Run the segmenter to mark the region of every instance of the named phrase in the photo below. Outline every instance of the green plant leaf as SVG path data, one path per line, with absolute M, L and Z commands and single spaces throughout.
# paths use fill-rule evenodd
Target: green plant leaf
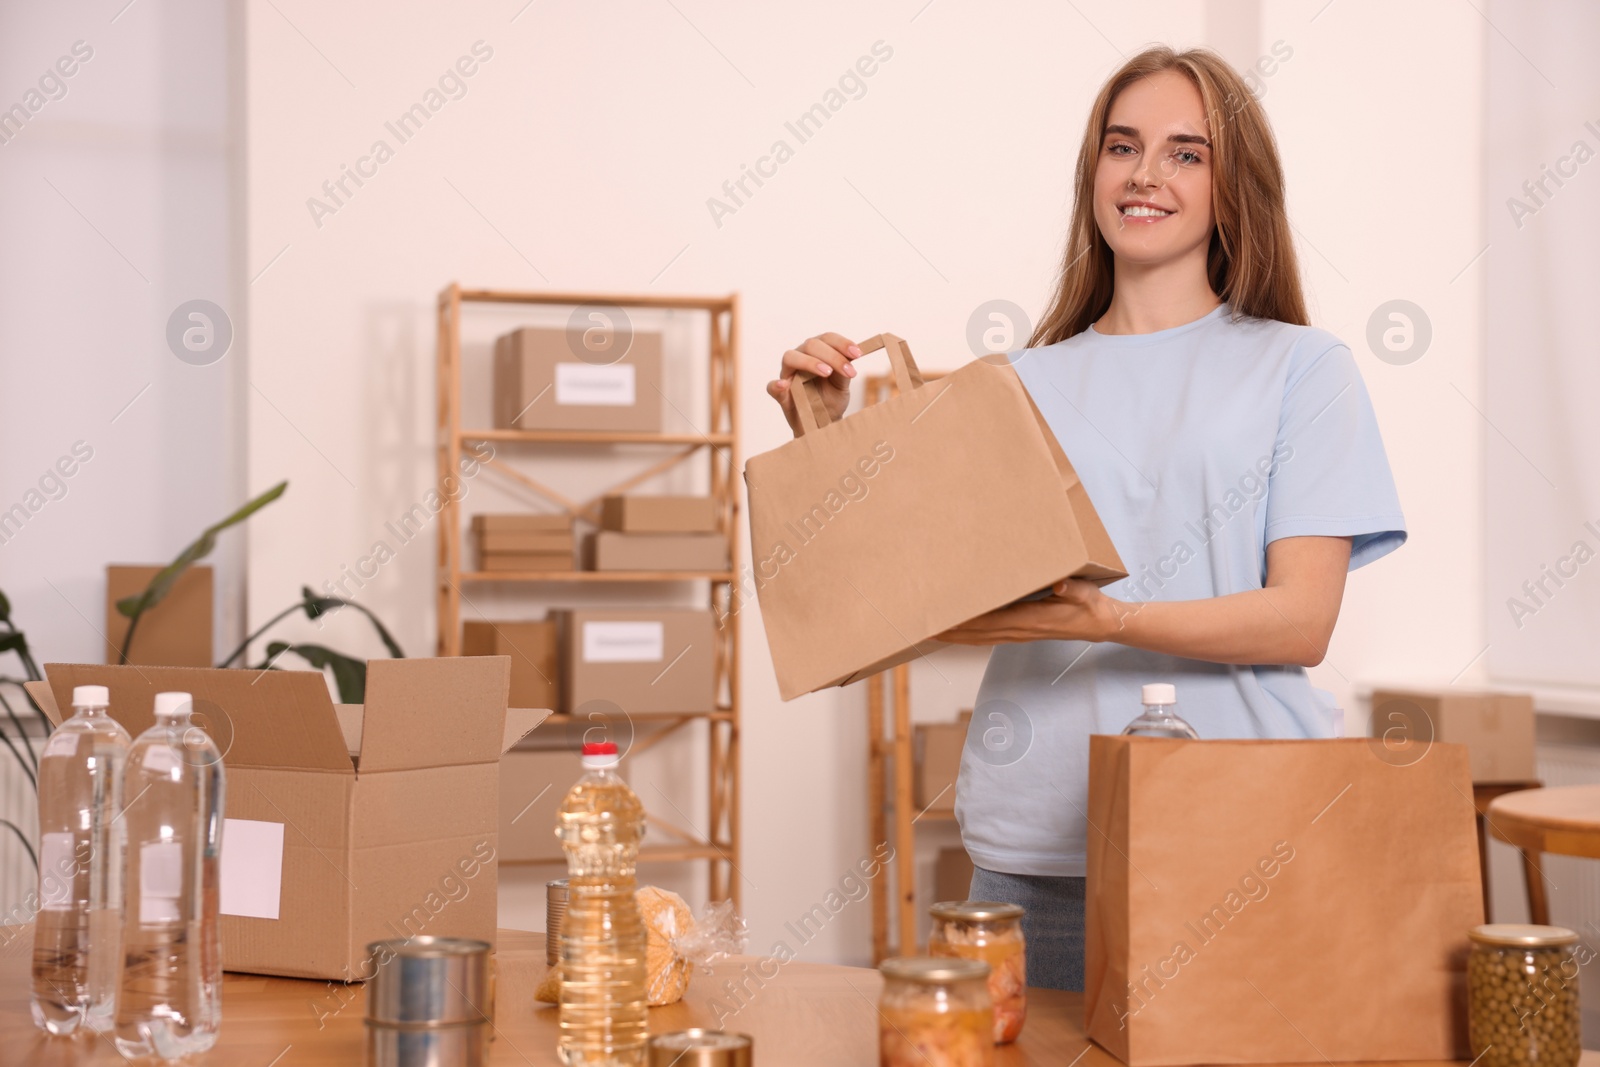
M 320 645 L 273 641 L 267 645 L 267 659 L 258 669 L 267 669 L 286 652 L 293 652 L 317 669 L 332 669 L 341 704 L 364 704 L 364 691 L 367 671 L 366 663 Z
M 11 651 L 26 652 L 27 648 L 24 633 L 17 631 L 0 634 L 0 653 Z
M 192 565 L 212 552 L 219 533 L 247 519 L 257 511 L 279 498 L 287 488 L 288 482 L 283 481 L 247 503 L 225 518 L 206 529 L 199 538 L 182 551 L 169 565 L 155 575 L 143 592 L 117 601 L 116 608 L 123 616 L 133 619 L 160 603 L 168 594 L 179 577 Z
M 11 607 L 8 597 L 0 590 L 0 621 L 9 625 L 11 621 L 10 615 L 11 611 Z
M 338 607 L 347 606 L 355 609 L 366 616 L 393 658 L 406 658 L 403 651 L 393 636 L 376 616 L 368 609 L 356 602 L 336 597 L 317 597 L 309 587 L 303 586 L 301 591 L 306 614 L 308 618 L 314 620 Z

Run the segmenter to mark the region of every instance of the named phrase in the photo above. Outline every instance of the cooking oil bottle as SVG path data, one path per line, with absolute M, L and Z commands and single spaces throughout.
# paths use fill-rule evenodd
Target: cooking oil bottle
M 74 715 L 53 732 L 40 755 L 38 769 L 38 808 L 40 824 L 39 882 L 34 934 L 32 1015 L 37 1026 L 54 1035 L 72 1034 L 82 1027 L 101 1032 L 111 1027 L 119 963 L 121 891 L 120 785 L 130 743 L 128 732 L 108 715 L 109 694 L 104 686 L 77 686 L 73 693 Z
M 191 694 L 170 692 L 155 694 L 155 724 L 134 740 L 124 777 L 122 822 L 126 825 L 126 900 L 123 919 L 123 966 L 115 1018 L 114 1043 L 124 1057 L 155 1056 L 166 1060 L 208 1050 L 215 1044 L 221 1020 L 221 961 L 218 928 L 224 777 L 222 759 L 214 742 L 194 720 Z
M 585 743 L 582 750 L 583 775 L 566 797 L 559 814 L 557 833 L 568 859 L 568 903 L 561 934 L 560 1057 L 570 1067 L 636 1067 L 645 1063 L 647 1032 L 645 932 L 635 900 L 637 852 L 644 829 L 643 805 L 617 773 L 618 753 L 615 743 Z

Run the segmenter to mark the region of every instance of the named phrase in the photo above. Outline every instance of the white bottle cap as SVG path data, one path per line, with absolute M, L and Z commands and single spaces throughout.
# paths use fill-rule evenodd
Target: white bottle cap
M 154 701 L 154 713 L 157 718 L 172 717 L 192 712 L 192 695 L 186 692 L 165 692 L 156 694 Z
M 74 686 L 72 701 L 72 707 L 107 707 L 109 703 L 108 687 L 95 685 Z
M 1176 704 L 1176 694 L 1174 685 L 1165 683 L 1154 683 L 1142 685 L 1142 704 L 1149 706 L 1168 706 Z

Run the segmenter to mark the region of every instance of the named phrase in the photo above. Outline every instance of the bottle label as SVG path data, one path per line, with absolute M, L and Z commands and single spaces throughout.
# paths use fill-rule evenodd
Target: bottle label
M 40 878 L 39 909 L 48 911 L 69 910 L 74 906 L 73 891 L 76 873 L 75 852 L 75 836 L 71 831 L 45 833 L 41 835 L 39 857 Z
M 141 923 L 158 924 L 177 922 L 182 918 L 179 903 L 183 889 L 183 846 L 181 842 L 157 840 L 143 843 L 140 847 L 140 895 L 139 918 Z

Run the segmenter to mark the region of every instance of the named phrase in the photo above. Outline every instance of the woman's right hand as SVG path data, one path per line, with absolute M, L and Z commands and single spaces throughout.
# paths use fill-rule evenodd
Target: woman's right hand
M 862 355 L 860 347 L 839 333 L 827 332 L 811 338 L 783 354 L 779 378 L 768 383 L 767 391 L 780 405 L 795 435 L 799 436 L 802 432 L 795 406 L 798 389 L 794 382 L 796 371 L 802 371 L 815 375 L 815 384 L 819 390 L 830 418 L 836 420 L 842 417 L 848 404 L 850 379 L 858 374 L 851 362 Z

